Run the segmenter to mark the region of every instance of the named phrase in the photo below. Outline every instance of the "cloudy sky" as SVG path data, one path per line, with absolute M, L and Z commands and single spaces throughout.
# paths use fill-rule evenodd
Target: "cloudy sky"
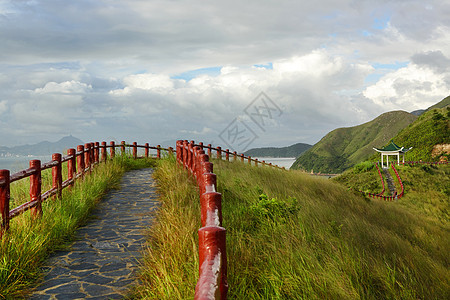
M 55 141 L 69 133 L 85 141 L 120 140 L 156 143 L 164 143 L 181 138 L 229 146 L 241 151 L 243 147 L 264 146 L 285 146 L 298 142 L 314 144 L 328 132 L 336 128 L 364 123 L 387 111 L 396 110 L 411 111 L 428 107 L 450 95 L 450 2 L 439 0 L 352 0 L 320 0 L 316 1 L 290 0 L 209 1 L 191 0 L 131 0 L 123 1 L 105 0 L 49 1 L 0 0 L 0 146 L 9 146 L 46 140 Z

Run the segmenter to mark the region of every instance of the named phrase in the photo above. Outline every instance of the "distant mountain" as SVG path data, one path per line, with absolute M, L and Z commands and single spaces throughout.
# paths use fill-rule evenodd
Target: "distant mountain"
M 308 144 L 302 143 L 298 143 L 287 147 L 282 147 L 278 148 L 276 147 L 272 147 L 254 148 L 249 150 L 244 153 L 246 156 L 259 157 L 297 157 L 301 154 L 313 146 Z
M 70 148 L 74 148 L 78 145 L 84 144 L 83 141 L 77 138 L 70 135 L 62 138 L 56 142 L 52 142 L 44 141 L 36 144 L 28 145 L 24 145 L 12 147 L 0 147 L 0 156 L 15 155 L 25 156 L 32 155 L 40 156 L 43 155 L 50 155 L 54 153 L 62 153 L 66 150 Z
M 411 112 L 411 114 L 418 116 L 419 116 L 428 110 L 422 109 L 418 110 L 416 110 Z
M 329 133 L 310 149 L 302 154 L 294 163 L 291 169 L 304 169 L 308 171 L 327 173 L 339 173 L 356 164 L 369 158 L 373 153 L 372 147 L 386 144 L 401 130 L 417 119 L 417 116 L 403 111 L 394 111 L 383 114 L 371 121 L 358 126 L 346 128 L 341 128 L 334 130 Z

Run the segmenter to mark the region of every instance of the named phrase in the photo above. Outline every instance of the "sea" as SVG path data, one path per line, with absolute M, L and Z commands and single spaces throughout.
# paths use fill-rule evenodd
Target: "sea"
M 289 169 L 295 161 L 296 160 L 295 156 L 294 158 L 283 158 L 265 157 L 251 157 L 257 159 L 259 160 L 257 161 L 264 161 L 267 163 L 272 163 L 273 165 L 277 165 L 281 167 L 286 167 L 284 168 Z
M 11 174 L 15 173 L 15 172 L 29 168 L 29 161 L 39 159 L 43 163 L 51 161 L 51 155 L 46 156 L 18 156 L 0 157 L 0 169 L 9 169 Z M 285 158 L 263 157 L 253 157 L 262 162 L 263 160 L 267 163 L 271 163 L 275 165 L 289 169 L 292 165 L 295 162 L 296 158 Z
M 10 170 L 11 175 L 12 174 L 19 171 L 29 168 L 29 161 L 32 160 L 41 160 L 41 163 L 45 163 L 51 161 L 51 155 L 45 156 L 33 156 L 29 155 L 31 156 L 16 156 L 0 157 L 0 169 L 5 169 Z

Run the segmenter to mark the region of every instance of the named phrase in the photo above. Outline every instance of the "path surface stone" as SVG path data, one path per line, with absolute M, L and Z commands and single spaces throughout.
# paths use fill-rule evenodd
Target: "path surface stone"
M 383 168 L 383 171 L 385 175 L 387 183 L 388 188 L 392 196 L 393 195 L 396 193 L 396 190 L 393 177 L 391 175 L 388 168 Z
M 144 169 L 127 172 L 121 180 L 120 189 L 110 191 L 92 213 L 92 217 L 85 226 L 78 229 L 76 239 L 68 250 L 56 252 L 47 262 L 42 269 L 45 274 L 44 280 L 34 291 L 29 299 L 122 299 L 128 291 L 129 287 L 137 282 L 136 272 L 139 260 L 142 256 L 140 251 L 145 239 L 144 230 L 151 225 L 152 217 L 150 213 L 158 207 L 155 183 L 152 177 L 153 169 Z

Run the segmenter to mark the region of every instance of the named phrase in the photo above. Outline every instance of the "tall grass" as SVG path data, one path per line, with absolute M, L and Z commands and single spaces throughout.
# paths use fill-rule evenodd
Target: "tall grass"
M 268 168 L 256 168 L 237 162 L 229 163 L 215 160 L 214 171 L 218 177 L 218 188 L 223 196 L 223 225 L 227 230 L 229 299 L 449 299 L 450 279 L 448 251 L 449 247 L 449 224 L 438 224 L 419 214 L 413 214 L 400 204 L 368 200 L 331 180 L 316 179 L 295 171 L 286 172 Z M 169 171 L 158 177 L 163 195 L 172 190 L 170 203 L 181 206 L 181 210 L 171 209 L 170 217 L 157 219 L 159 224 L 149 241 L 152 263 L 145 268 L 152 273 L 153 280 L 149 280 L 144 289 L 171 290 L 165 293 L 149 292 L 141 295 L 147 297 L 181 299 L 192 297 L 195 280 L 189 279 L 190 289 L 177 278 L 193 278 L 197 273 L 197 265 L 190 257 L 197 259 L 195 238 L 199 219 L 198 197 L 193 186 L 180 188 L 187 174 L 175 168 L 175 162 L 170 162 L 173 166 L 165 166 Z M 187 222 L 186 231 L 180 232 L 179 222 Z M 159 260 L 170 262 L 169 267 L 158 266 Z M 155 233 L 161 228 L 169 229 L 164 233 Z M 164 246 L 165 236 L 171 241 Z M 156 241 L 154 235 L 161 235 Z
M 143 266 L 140 273 L 142 284 L 135 292 L 135 297 L 139 297 L 151 299 L 181 299 L 192 298 L 198 276 L 198 239 L 197 230 L 201 227 L 200 220 L 199 192 L 188 172 L 177 166 L 174 158 L 170 157 L 167 159 L 158 161 L 158 166 L 153 175 L 160 184 L 159 188 L 161 207 L 156 213 L 156 222 L 148 231 L 148 242 L 145 249 Z
M 24 297 L 26 293 L 26 289 L 37 282 L 41 275 L 40 266 L 52 251 L 63 248 L 73 238 L 76 228 L 86 221 L 91 210 L 108 190 L 116 187 L 123 173 L 127 170 L 153 165 L 152 160 L 135 160 L 125 157 L 117 157 L 112 161 L 98 166 L 87 176 L 82 180 L 78 180 L 73 187 L 64 189 L 61 197 L 54 200 L 49 199 L 42 204 L 43 216 L 33 220 L 29 211 L 11 220 L 10 229 L 0 242 L 0 298 L 14 299 Z M 12 206 L 28 201 L 29 180 L 25 179 L 14 183 L 11 189 Z M 46 171 L 43 175 L 43 192 L 51 185 L 51 178 Z

